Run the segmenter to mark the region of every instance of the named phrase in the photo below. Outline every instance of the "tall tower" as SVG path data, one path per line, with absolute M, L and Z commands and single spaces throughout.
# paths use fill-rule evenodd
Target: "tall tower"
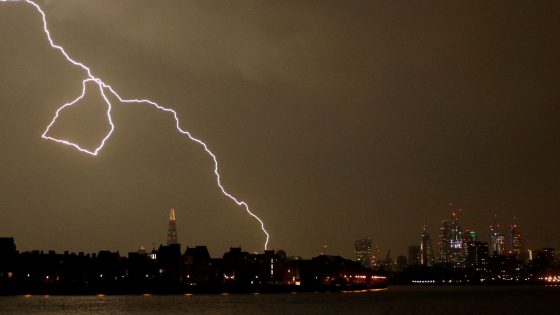
M 466 253 L 465 253 L 463 241 L 464 239 L 463 230 L 459 222 L 458 215 L 454 212 L 452 212 L 452 217 L 450 223 L 446 220 L 442 221 L 443 225 L 441 229 L 440 240 L 440 262 L 451 263 L 455 267 L 464 267 Z
M 177 238 L 177 234 L 175 218 L 175 209 L 170 209 L 169 223 L 167 241 L 167 245 L 176 244 L 178 244 Z
M 519 258 L 523 252 L 523 239 L 519 231 L 519 227 L 517 223 L 514 222 L 511 226 L 511 248 L 513 255 Z M 514 220 L 516 219 L 515 217 Z
M 450 227 L 450 235 L 449 239 L 450 245 L 450 259 L 455 267 L 464 267 L 466 254 L 464 248 L 464 233 L 459 221 L 458 215 L 454 212 L 452 212 L 452 217 Z
M 421 250 L 420 255 L 421 253 L 421 258 L 420 260 L 422 265 L 429 266 L 433 266 L 434 262 L 434 257 L 431 240 L 430 235 L 428 231 L 426 226 L 424 226 L 424 229 L 421 238 Z
M 443 220 L 442 223 L 442 227 L 440 228 L 439 247 L 439 262 L 443 263 L 447 263 L 450 262 L 450 230 L 449 225 L 447 220 Z
M 490 226 L 490 238 L 489 251 L 491 256 L 498 255 L 503 255 L 506 253 L 505 242 L 505 236 L 500 231 L 500 226 L 497 222 L 496 215 L 494 215 L 494 224 Z

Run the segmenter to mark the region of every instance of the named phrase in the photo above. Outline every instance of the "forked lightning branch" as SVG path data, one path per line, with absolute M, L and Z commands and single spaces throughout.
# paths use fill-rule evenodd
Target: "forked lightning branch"
M 95 156 L 99 154 L 111 136 L 115 128 L 111 114 L 113 104 L 107 95 L 113 95 L 120 103 L 131 103 L 146 104 L 151 106 L 158 110 L 164 111 L 170 114 L 173 118 L 178 132 L 187 137 L 192 141 L 200 145 L 212 160 L 214 165 L 214 172 L 217 185 L 223 194 L 238 205 L 243 207 L 248 214 L 258 221 L 262 231 L 266 236 L 264 248 L 267 249 L 269 238 L 269 234 L 266 229 L 262 220 L 251 211 L 247 203 L 238 199 L 226 191 L 221 182 L 218 160 L 215 155 L 202 140 L 192 136 L 190 132 L 182 128 L 177 114 L 173 109 L 165 107 L 153 101 L 146 99 L 129 99 L 121 97 L 113 88 L 98 77 L 94 76 L 93 71 L 86 65 L 70 57 L 62 46 L 55 44 L 49 31 L 45 13 L 38 4 L 30 0 L 0 0 L 0 3 L 24 3 L 32 6 L 40 14 L 43 24 L 43 30 L 51 47 L 59 51 L 67 61 L 75 66 L 80 68 L 88 75 L 82 82 L 82 94 L 73 100 L 59 107 L 51 121 L 42 135 L 42 138 L 50 141 L 69 146 L 83 153 Z M 49 135 L 49 131 L 56 123 L 61 112 L 74 105 L 86 95 L 86 87 L 87 83 L 96 84 L 103 99 L 107 107 L 106 114 L 110 128 L 97 147 L 91 151 L 77 143 L 69 140 L 56 138 Z

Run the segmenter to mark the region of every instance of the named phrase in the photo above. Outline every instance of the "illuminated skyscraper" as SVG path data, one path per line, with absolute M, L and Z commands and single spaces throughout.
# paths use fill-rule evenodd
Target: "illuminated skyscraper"
M 504 234 L 500 232 L 500 225 L 496 221 L 496 217 L 494 214 L 494 224 L 490 226 L 490 237 L 489 252 L 490 256 L 499 255 L 506 255 L 505 238 Z
M 498 234 L 497 239 L 497 251 L 496 251 L 498 255 L 502 255 L 506 254 L 506 246 L 505 235 L 503 234 Z
M 450 231 L 451 233 L 450 238 L 451 258 L 451 262 L 457 267 L 464 267 L 465 263 L 465 259 L 466 253 L 464 246 L 464 237 L 462 228 L 459 222 L 458 217 L 454 211 L 452 214 L 452 218 L 450 226 Z
M 367 268 L 371 268 L 373 264 L 372 241 L 369 237 L 365 239 L 361 239 L 354 242 L 355 248 L 356 260 L 363 266 Z
M 420 258 L 420 262 L 422 265 L 429 266 L 433 266 L 434 262 L 434 257 L 432 245 L 430 235 L 425 225 L 424 228 L 421 238 L 420 253 L 421 254 Z
M 449 261 L 450 250 L 449 245 L 449 238 L 450 234 L 448 221 L 444 220 L 443 222 L 442 220 L 442 226 L 440 229 L 439 244 L 438 242 L 439 248 L 439 262 L 444 263 L 450 262 Z
M 441 230 L 440 239 L 440 254 L 439 261 L 445 263 L 451 263 L 455 267 L 464 267 L 465 263 L 466 251 L 464 247 L 464 240 L 463 231 L 458 219 L 458 217 L 455 212 L 453 212 L 451 222 L 444 220 Z
M 167 241 L 167 245 L 176 244 L 178 244 L 175 217 L 175 209 L 170 209 L 169 223 Z
M 523 253 L 523 239 L 520 234 L 518 224 L 514 222 L 511 226 L 511 248 L 512 254 L 519 258 Z

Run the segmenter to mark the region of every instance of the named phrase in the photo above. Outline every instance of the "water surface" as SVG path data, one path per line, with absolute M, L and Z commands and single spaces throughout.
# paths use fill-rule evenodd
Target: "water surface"
M 489 314 L 505 314 L 509 315 L 522 314 L 556 314 L 560 307 L 560 287 L 520 286 L 420 287 L 393 286 L 386 290 L 345 293 L 252 294 L 236 295 L 112 296 L 22 296 L 0 297 L 0 314 L 206 314 L 210 315 L 237 314 L 255 315 L 260 314 L 309 314 L 332 315 L 355 314 L 433 314 L 437 315 L 450 314 L 458 315 Z

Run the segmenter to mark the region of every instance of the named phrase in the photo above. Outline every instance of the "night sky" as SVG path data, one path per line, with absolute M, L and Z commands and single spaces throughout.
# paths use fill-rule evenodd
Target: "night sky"
M 206 142 L 219 159 L 223 183 L 230 192 L 248 203 L 263 220 L 271 235 L 269 249 L 285 249 L 289 255 L 315 256 L 326 243 L 329 253 L 353 257 L 353 240 L 369 236 L 383 252 L 406 253 L 406 246 L 418 243 L 423 224 L 428 223 L 435 244 L 441 220 L 450 216 L 450 202 L 462 210 L 462 226 L 476 230 L 484 242 L 494 213 L 502 225 L 509 225 L 516 215 L 528 248 L 560 247 L 560 107 L 560 2 L 552 1 L 126 1 L 42 1 L 54 40 L 125 97 L 150 99 L 177 110 L 183 127 Z M 176 209 L 179 240 L 183 245 L 207 245 L 212 256 L 218 257 L 232 245 L 251 251 L 261 251 L 265 240 L 256 221 L 223 195 L 215 185 L 212 162 L 200 146 L 177 133 L 171 116 L 142 104 L 115 104 L 113 114 L 116 130 L 98 158 L 40 138 L 58 107 L 80 95 L 84 74 L 48 46 L 39 15 L 30 5 L 1 3 L 0 12 L 0 236 L 14 236 L 19 250 L 42 249 L 82 251 L 119 250 L 123 253 L 165 242 L 169 207 Z M 95 147 L 108 129 L 104 105 L 94 84 L 84 102 L 62 113 L 51 135 L 71 139 L 89 148 Z

